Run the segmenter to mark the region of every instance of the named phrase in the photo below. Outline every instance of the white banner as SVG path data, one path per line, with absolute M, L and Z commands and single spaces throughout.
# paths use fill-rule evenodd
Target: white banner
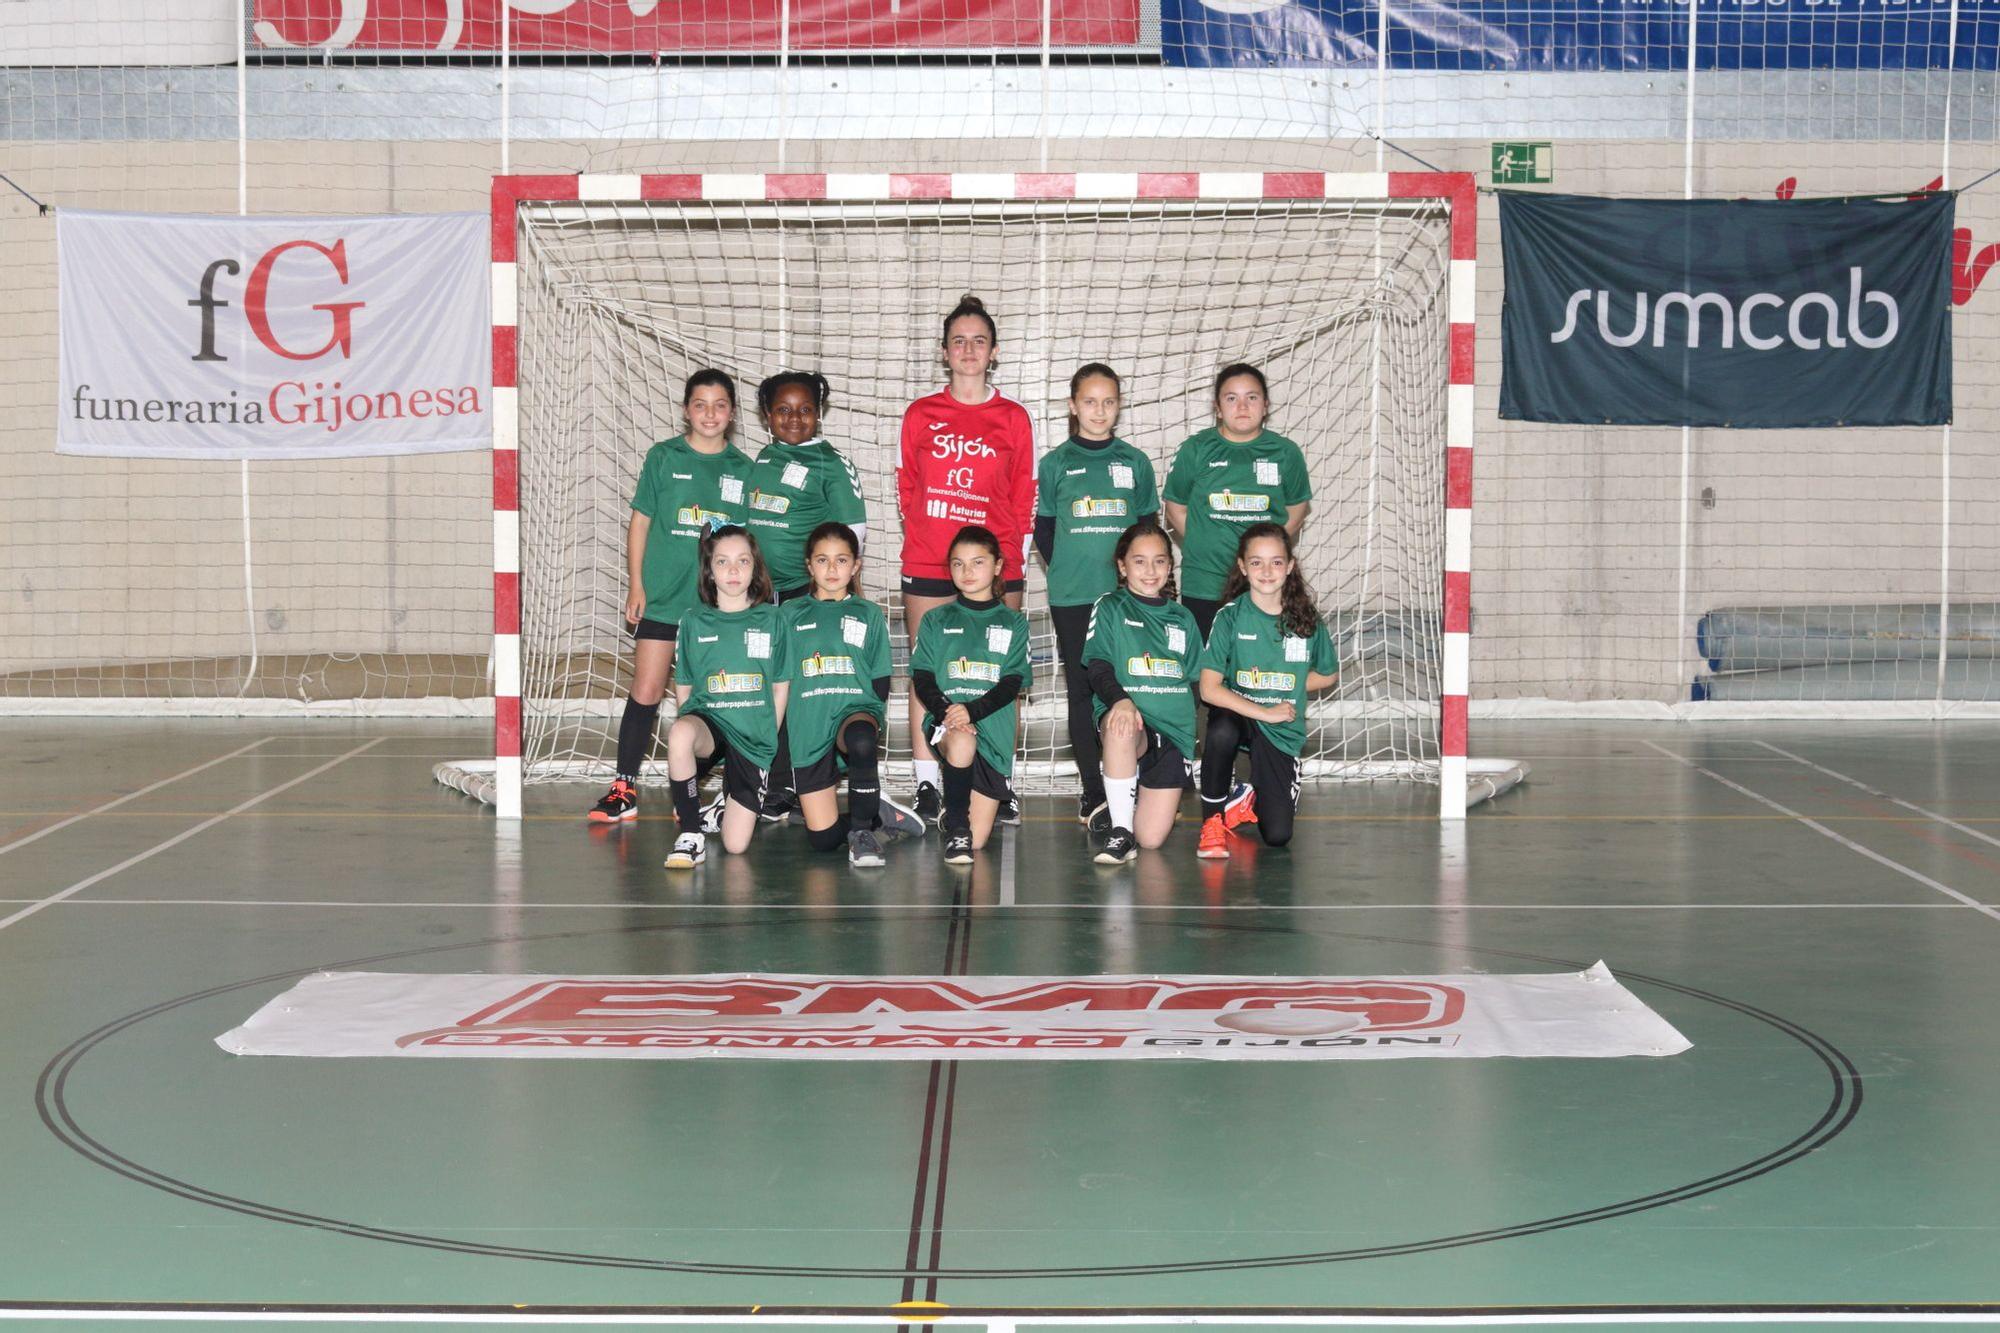
M 0 49 L 8 66 L 143 66 L 234 65 L 237 27 L 243 21 L 242 0 L 0 0 Z M 110 100 L 102 114 L 110 121 L 140 123 L 145 113 Z
M 477 213 L 365 217 L 208 217 L 64 211 L 58 213 L 60 394 L 56 450 L 63 453 L 146 457 L 284 459 L 468 450 L 490 446 L 491 340 L 487 216 Z
M 1689 1049 L 1689 1042 L 1624 988 L 1601 962 L 1583 973 L 1543 975 L 1302 978 L 1195 976 L 1016 977 L 729 975 L 589 977 L 324 973 L 305 978 L 216 1042 L 226 1051 L 245 1055 L 356 1056 L 871 1059 L 1128 1058 L 1289 1059 L 1666 1056 Z

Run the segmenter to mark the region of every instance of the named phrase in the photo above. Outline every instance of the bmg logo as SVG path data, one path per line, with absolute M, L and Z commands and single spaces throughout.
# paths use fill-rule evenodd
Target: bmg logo
M 273 271 L 283 255 L 294 250 L 307 250 L 323 258 L 344 287 L 350 280 L 345 239 L 337 239 L 331 247 L 306 239 L 289 240 L 271 248 L 254 264 L 243 295 L 243 312 L 255 337 L 274 354 L 295 361 L 313 361 L 337 350 L 342 358 L 352 357 L 354 312 L 367 304 L 363 301 L 331 301 L 312 304 L 311 309 L 327 312 L 331 323 L 326 342 L 311 350 L 296 350 L 282 343 L 271 325 L 269 304 Z M 219 274 L 237 275 L 242 267 L 235 258 L 221 258 L 209 263 L 200 280 L 198 294 L 186 304 L 201 311 L 198 351 L 189 359 L 196 362 L 221 362 L 229 359 L 216 350 L 216 311 L 232 307 L 214 291 Z

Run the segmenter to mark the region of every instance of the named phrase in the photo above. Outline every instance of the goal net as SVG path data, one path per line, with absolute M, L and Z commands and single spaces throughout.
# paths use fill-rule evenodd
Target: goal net
M 522 776 L 525 782 L 609 781 L 629 678 L 631 641 L 623 623 L 628 505 L 648 446 L 683 430 L 680 387 L 694 369 L 717 365 L 737 377 L 743 401 L 734 438 L 753 455 L 770 440 L 754 411 L 754 385 L 779 369 L 820 370 L 833 385 L 822 431 L 858 470 L 868 508 L 864 591 L 891 613 L 898 681 L 891 698 L 890 773 L 909 761 L 902 686 L 907 650 L 897 591 L 902 534 L 895 475 L 904 407 L 941 387 L 940 318 L 966 291 L 981 295 L 999 322 L 998 388 L 1028 407 L 1043 451 L 1065 438 L 1068 376 L 1085 361 L 1107 361 L 1125 378 L 1119 434 L 1151 455 L 1163 483 L 1179 441 L 1212 423 L 1211 380 L 1220 366 L 1240 359 L 1264 367 L 1272 388 L 1271 428 L 1298 441 L 1308 461 L 1314 498 L 1301 549 L 1306 572 L 1341 653 L 1341 685 L 1311 707 L 1308 778 L 1442 780 L 1447 407 L 1451 344 L 1451 200 L 1320 198 L 693 200 L 522 203 L 516 214 Z M 1075 791 L 1064 722 L 1063 682 L 1039 567 L 1030 560 L 1028 598 L 1034 677 L 1015 780 L 1023 792 Z M 481 777 L 456 783 L 491 798 Z

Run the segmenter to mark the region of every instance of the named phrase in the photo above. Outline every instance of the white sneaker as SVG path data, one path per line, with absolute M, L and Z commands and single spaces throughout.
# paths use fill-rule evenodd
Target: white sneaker
M 727 798 L 725 794 L 719 794 L 701 809 L 703 832 L 707 834 L 720 834 L 723 816 Z
M 666 869 L 692 869 L 705 859 L 706 835 L 698 832 L 683 832 L 677 837 L 665 862 Z

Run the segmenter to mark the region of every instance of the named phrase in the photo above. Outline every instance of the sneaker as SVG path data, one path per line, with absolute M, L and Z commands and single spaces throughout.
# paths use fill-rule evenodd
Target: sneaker
M 726 795 L 720 793 L 701 809 L 703 833 L 711 835 L 720 834 L 722 821 L 727 799 Z
M 768 823 L 781 823 L 786 821 L 797 807 L 797 799 L 794 793 L 789 791 L 771 791 L 766 793 L 758 815 L 761 821 Z
M 848 835 L 849 852 L 848 857 L 850 865 L 856 867 L 882 867 L 885 863 L 881 845 L 874 831 L 863 829 L 852 829 Z
M 1114 865 L 1128 863 L 1136 858 L 1138 847 L 1135 836 L 1127 829 L 1113 827 L 1094 857 L 1096 863 L 1102 865 Z
M 705 859 L 706 835 L 695 832 L 683 832 L 676 839 L 665 862 L 666 869 L 692 869 Z
M 947 835 L 944 842 L 943 857 L 946 864 L 958 866 L 971 864 L 974 858 L 972 840 L 970 832 L 955 832 Z
M 588 812 L 587 818 L 590 823 L 610 823 L 636 820 L 638 803 L 636 791 L 632 784 L 622 778 L 615 779 L 609 790 Z
M 1111 827 L 1108 805 L 1101 799 L 1094 800 L 1087 796 L 1079 798 L 1078 813 L 1079 824 L 1100 837 L 1109 834 Z
M 1224 815 L 1211 815 L 1203 819 L 1196 854 L 1199 859 L 1229 859 L 1228 832 Z
M 895 802 L 885 794 L 879 798 L 879 832 L 895 839 L 922 837 L 926 831 L 928 823 L 913 810 Z
M 937 785 L 926 781 L 918 783 L 912 808 L 916 816 L 928 824 L 937 822 L 942 812 L 941 793 Z
M 1247 784 L 1239 783 L 1234 788 L 1225 806 L 1223 817 L 1226 829 L 1233 832 L 1242 825 L 1258 823 L 1254 800 L 1254 789 Z
M 996 823 L 1010 827 L 1018 827 L 1022 821 L 1021 809 L 1018 797 L 1010 790 L 1006 800 L 1002 802 L 996 817 Z

